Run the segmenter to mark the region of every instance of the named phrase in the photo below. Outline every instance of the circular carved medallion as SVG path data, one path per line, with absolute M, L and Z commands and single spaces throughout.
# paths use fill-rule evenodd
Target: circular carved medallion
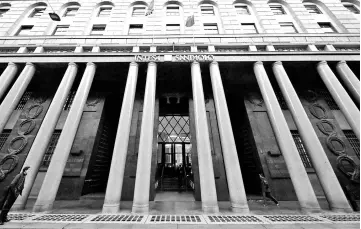
M 97 105 L 100 101 L 100 98 L 99 97 L 95 97 L 93 98 L 89 98 L 86 103 L 87 106 L 89 107 L 93 107 Z
M 309 106 L 310 113 L 315 117 L 318 119 L 323 119 L 327 118 L 326 111 L 326 109 L 319 104 L 314 103 Z
M 14 170 L 18 163 L 19 157 L 15 155 L 6 155 L 0 162 L 0 181 L 4 180 L 6 177 L 6 175 Z
M 356 164 L 352 158 L 346 155 L 342 155 L 337 158 L 337 168 L 344 174 L 352 181 L 356 183 L 359 183 L 360 181 L 360 169 L 358 165 Z
M 8 150 L 9 154 L 17 154 L 23 150 L 27 143 L 27 139 L 23 136 L 18 136 L 14 138 L 13 138 L 10 143 Z
M 335 128 L 333 124 L 330 121 L 326 120 L 321 120 L 317 122 L 316 125 L 320 131 L 324 134 L 328 136 L 329 135 L 334 132 Z
M 36 125 L 35 121 L 30 119 L 27 119 L 21 122 L 18 130 L 18 134 L 21 135 L 26 135 L 32 132 L 32 131 L 35 127 Z
M 340 156 L 344 154 L 345 152 L 345 148 L 346 148 L 344 143 L 340 138 L 339 139 L 335 133 L 329 136 L 326 141 L 327 146 L 330 150 L 333 153 L 337 156 Z
M 43 107 L 42 106 L 38 104 L 35 104 L 31 106 L 26 110 L 25 117 L 28 119 L 33 119 L 39 116 L 43 110 Z

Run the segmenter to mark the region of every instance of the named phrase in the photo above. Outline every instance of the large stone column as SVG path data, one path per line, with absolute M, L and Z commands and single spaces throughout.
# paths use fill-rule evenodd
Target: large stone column
M 35 66 L 31 63 L 26 63 L 25 67 L 24 68 L 16 81 L 10 90 L 0 106 L 0 133 L 2 132 L 5 126 L 13 111 L 16 107 L 25 91 L 30 82 L 34 75 L 35 71 Z
M 153 144 L 154 120 L 155 106 L 156 84 L 156 77 L 157 67 L 155 62 L 149 62 L 148 67 L 146 85 L 144 99 L 143 111 L 139 144 L 137 167 L 136 175 L 134 197 L 133 202 L 132 213 L 147 213 L 149 210 L 149 194 L 150 182 L 151 164 Z
M 70 151 L 82 116 L 84 105 L 87 99 L 94 76 L 96 67 L 94 63 L 88 63 L 77 91 L 63 128 L 46 174 L 37 199 L 33 208 L 35 212 L 51 210 L 53 206 L 63 174 Z
M 277 99 L 262 62 L 256 62 L 254 65 L 254 72 L 264 100 L 266 105 L 269 118 L 279 146 L 286 163 L 287 168 L 291 178 L 301 209 L 306 212 L 319 211 L 320 207 L 306 171 L 292 137 L 291 133 Z
M 312 163 L 328 201 L 331 209 L 335 211 L 341 211 L 352 212 L 352 209 L 349 204 L 340 185 L 326 154 L 317 136 L 296 92 L 293 87 L 281 62 L 275 62 L 273 65 L 273 69 L 275 76 L 295 122 L 298 130 L 304 143 Z
M 210 65 L 210 71 L 213 93 L 217 115 L 217 118 L 220 135 L 221 140 L 226 173 L 229 192 L 232 210 L 238 212 L 247 212 L 249 211 L 246 194 L 239 162 L 235 143 L 230 119 L 228 111 L 227 103 L 224 91 L 221 77 L 219 67 L 217 62 L 212 62 Z
M 336 68 L 337 71 L 340 77 L 343 81 L 348 89 L 351 93 L 354 98 L 356 99 L 357 103 L 360 103 L 360 82 L 354 73 L 350 69 L 345 61 L 341 61 L 337 63 Z
M 55 128 L 67 97 L 72 86 L 77 72 L 78 66 L 74 63 L 69 63 L 68 67 L 60 84 L 49 108 L 44 119 L 36 137 L 28 154 L 23 166 L 30 166 L 31 168 L 28 172 L 23 190 L 22 195 L 18 197 L 12 209 L 24 209 L 29 195 L 33 186 L 46 150 Z
M 356 136 L 360 139 L 360 112 L 341 84 L 328 65 L 326 61 L 322 61 L 317 64 L 317 68 L 318 72 L 330 93 L 337 104 L 340 108 L 343 114 L 345 115 L 346 119 L 353 130 Z
M 205 213 L 217 213 L 219 210 L 218 206 L 217 197 L 214 174 L 212 159 L 211 154 L 211 149 L 207 119 L 202 81 L 200 65 L 198 62 L 193 62 L 191 66 L 192 91 L 193 95 L 194 111 L 194 115 L 197 144 L 198 160 L 200 180 L 201 198 L 202 204 L 202 208 Z
M 114 213 L 118 212 L 121 198 L 125 164 L 127 155 L 129 135 L 131 124 L 133 109 L 138 73 L 138 63 L 132 62 L 129 67 L 128 76 L 126 86 L 124 93 L 122 105 L 114 147 L 111 165 L 109 175 L 103 208 L 103 213 Z
M 17 65 L 11 62 L 10 62 L 2 74 L 1 73 L 0 80 L 0 99 L 1 99 L 8 87 L 13 80 L 16 74 L 18 69 Z

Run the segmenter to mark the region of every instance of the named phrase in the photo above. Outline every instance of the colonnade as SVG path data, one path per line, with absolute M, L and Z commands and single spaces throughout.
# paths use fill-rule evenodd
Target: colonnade
M 281 62 L 275 62 L 273 66 L 273 72 L 302 138 L 332 211 L 352 211 L 325 153 Z M 300 157 L 273 89 L 262 62 L 256 62 L 253 66 L 255 75 L 279 146 L 283 155 L 299 202 L 302 209 L 309 212 L 320 210 L 320 206 Z M 44 211 L 51 210 L 58 190 L 63 173 L 75 136 L 96 70 L 96 64 L 88 62 L 50 163 L 33 210 L 38 211 Z M 245 213 L 249 211 L 243 180 L 239 163 L 219 67 L 217 62 L 212 62 L 209 66 L 216 111 L 231 205 L 233 211 Z M 130 63 L 120 116 L 103 208 L 103 213 L 115 213 L 119 211 L 130 129 L 139 68 L 137 62 Z M 214 213 L 219 212 L 211 153 L 211 146 L 207 122 L 200 64 L 194 61 L 191 65 L 192 90 L 194 105 L 196 134 L 200 181 L 202 208 L 205 213 Z M 132 213 L 147 213 L 149 209 L 149 198 L 150 176 L 154 121 L 155 98 L 157 77 L 157 63 L 149 62 L 148 67 L 144 100 L 144 110 L 142 120 Z M 70 62 L 54 97 L 24 164 L 31 166 L 25 184 L 22 196 L 16 200 L 14 208 L 23 210 L 32 188 L 47 146 L 75 77 L 78 69 L 77 64 Z M 360 136 L 360 126 L 359 111 L 326 62 L 322 61 L 316 65 L 318 73 L 358 137 Z M 36 66 L 31 63 L 27 63 L 0 106 L 0 132 L 1 132 L 35 73 Z M 360 82 L 344 61 L 340 61 L 336 68 L 341 78 L 355 100 L 360 101 L 359 86 Z M 17 64 L 10 63 L 0 77 L 0 99 L 8 88 L 18 69 Z

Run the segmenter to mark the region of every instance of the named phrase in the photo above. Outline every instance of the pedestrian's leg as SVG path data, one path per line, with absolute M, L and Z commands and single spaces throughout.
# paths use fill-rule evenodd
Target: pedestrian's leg
M 276 205 L 278 205 L 278 201 L 272 196 L 270 192 L 266 192 L 266 197 L 270 198 Z

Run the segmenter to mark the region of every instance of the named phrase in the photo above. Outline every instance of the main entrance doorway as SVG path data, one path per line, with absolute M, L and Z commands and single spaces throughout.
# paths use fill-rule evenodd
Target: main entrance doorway
M 186 193 L 193 192 L 194 187 L 194 183 L 192 167 L 192 161 L 191 157 L 192 153 L 192 145 L 190 140 L 191 138 L 189 124 L 189 116 L 183 115 L 177 115 L 171 114 L 169 115 L 165 115 L 159 116 L 158 137 L 157 164 L 156 181 L 157 179 L 157 194 L 167 192 L 171 192 Z M 173 196 L 179 196 L 179 194 L 174 193 L 172 194 L 168 193 L 166 198 Z M 179 200 L 176 197 L 172 199 Z

